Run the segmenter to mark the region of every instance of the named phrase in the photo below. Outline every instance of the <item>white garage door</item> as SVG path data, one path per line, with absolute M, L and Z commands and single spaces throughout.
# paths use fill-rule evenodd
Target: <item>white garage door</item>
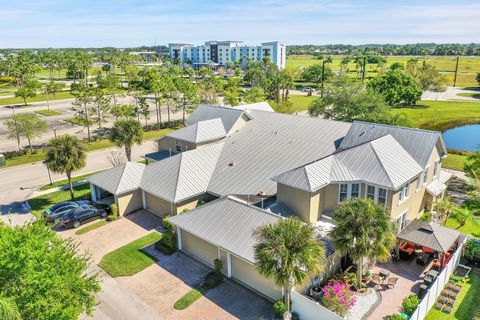
M 181 229 L 182 250 L 183 250 L 190 254 L 209 265 L 213 267 L 213 261 L 218 258 L 218 247 L 215 246 Z

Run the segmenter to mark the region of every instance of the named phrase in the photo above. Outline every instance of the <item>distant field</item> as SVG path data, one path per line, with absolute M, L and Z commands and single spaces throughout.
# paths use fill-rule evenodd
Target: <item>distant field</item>
M 463 87 L 470 86 L 476 86 L 478 85 L 475 79 L 476 73 L 480 72 L 480 57 L 460 57 L 459 64 L 459 73 L 457 77 L 457 86 Z M 424 57 L 418 56 L 419 61 L 425 61 L 434 65 L 437 69 L 445 74 L 449 81 L 448 85 L 453 85 L 454 71 L 455 69 L 456 57 L 446 56 L 439 57 L 435 56 Z M 303 67 L 307 67 L 316 63 L 320 63 L 320 61 L 315 59 L 310 55 L 289 55 L 286 63 L 287 69 L 299 70 Z M 387 67 L 396 62 L 406 63 L 408 59 L 412 58 L 414 56 L 387 56 Z M 366 76 L 374 77 L 378 72 L 378 65 L 374 64 L 368 64 Z M 334 70 L 340 70 L 341 66 L 340 62 L 343 56 L 332 56 L 333 62 L 330 67 Z M 348 66 L 348 71 L 355 75 L 356 69 L 355 63 L 351 61 Z
M 8 97 L 10 98 L 0 98 L 0 106 L 2 105 L 19 104 L 23 104 L 24 102 L 22 98 L 12 97 Z M 73 97 L 69 91 L 64 91 L 56 94 L 55 98 L 54 100 L 53 95 L 49 95 L 49 97 L 50 101 L 55 100 L 68 99 L 73 98 Z M 45 94 L 41 93 L 43 94 L 37 94 L 35 97 L 27 99 L 27 104 L 31 103 L 32 102 L 37 102 L 46 101 Z M 11 93 L 14 94 L 15 92 Z

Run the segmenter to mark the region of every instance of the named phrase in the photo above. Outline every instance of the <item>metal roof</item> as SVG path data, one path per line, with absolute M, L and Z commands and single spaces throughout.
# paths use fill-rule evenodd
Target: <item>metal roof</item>
M 140 186 L 142 190 L 168 201 L 176 203 L 181 201 L 206 192 L 207 188 L 220 153 L 223 147 L 223 143 L 219 143 L 213 145 L 184 152 L 154 163 L 146 167 Z
M 423 170 L 416 162 L 391 135 L 387 135 L 380 138 L 352 148 L 341 151 L 332 155 L 309 164 L 283 173 L 273 178 L 274 181 L 310 192 L 313 192 L 326 185 L 337 182 L 345 182 L 360 181 L 379 185 L 392 189 L 396 189 L 420 174 Z
M 254 110 L 271 112 L 275 112 L 273 108 L 270 106 L 268 102 L 264 101 L 265 102 L 260 102 L 251 104 L 241 105 L 233 107 L 233 108 L 241 110 L 249 111 Z
M 119 165 L 110 169 L 108 169 L 90 176 L 86 179 L 91 183 L 115 195 L 117 195 L 134 190 L 139 188 L 143 173 L 145 169 L 145 165 L 140 163 L 132 162 L 127 162 L 127 163 Z
M 345 149 L 377 139 L 388 134 L 392 135 L 395 140 L 403 147 L 422 168 L 425 168 L 427 164 L 432 151 L 436 145 L 439 149 L 441 154 L 446 154 L 447 152 L 440 132 L 424 130 L 402 127 L 380 124 L 361 122 L 356 121 L 351 125 L 350 129 L 339 147 Z
M 169 221 L 173 223 L 180 228 L 194 235 L 226 250 L 250 262 L 254 263 L 254 246 L 256 242 L 253 232 L 260 227 L 267 224 L 275 224 L 281 217 L 240 201 L 231 197 L 227 196 L 208 203 L 200 207 L 178 215 L 169 218 Z
M 199 121 L 191 125 L 174 131 L 166 135 L 168 137 L 197 144 L 198 143 L 212 141 L 220 139 L 226 136 L 226 132 L 222 120 L 219 118 L 209 120 Z
M 453 176 L 454 175 L 444 170 L 441 170 L 440 173 L 439 180 L 443 183 L 445 183 L 449 181 Z
M 445 191 L 447 187 L 443 182 L 438 179 L 436 179 L 426 187 L 427 192 L 428 192 L 436 197 L 440 195 Z
M 397 236 L 397 238 L 415 243 L 418 245 L 424 246 L 439 252 L 446 253 L 455 243 L 460 237 L 461 233 L 455 230 L 444 227 L 431 221 L 424 221 L 416 219 L 406 226 Z
M 347 132 L 351 124 L 342 122 L 276 113 L 252 110 L 251 114 L 253 119 L 244 124 L 241 129 L 223 140 L 225 144 L 208 187 L 209 192 L 218 195 L 239 194 L 257 194 L 262 191 L 267 195 L 276 194 L 276 183 L 270 179 L 279 174 L 332 154 L 336 149 L 337 143 Z
M 222 120 L 226 133 L 229 134 L 232 129 L 239 120 L 244 114 L 250 118 L 248 114 L 243 110 L 236 109 L 229 107 L 206 105 L 199 105 L 191 115 L 187 121 L 186 124 L 190 126 L 198 122 L 208 120 L 219 118 Z

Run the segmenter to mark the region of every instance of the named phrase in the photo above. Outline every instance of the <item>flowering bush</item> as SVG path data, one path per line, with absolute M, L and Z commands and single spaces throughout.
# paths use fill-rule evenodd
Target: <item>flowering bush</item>
M 330 281 L 322 290 L 324 294 L 321 301 L 321 304 L 330 310 L 341 316 L 345 316 L 352 307 L 355 306 L 356 300 L 353 293 L 345 283 L 340 281 Z

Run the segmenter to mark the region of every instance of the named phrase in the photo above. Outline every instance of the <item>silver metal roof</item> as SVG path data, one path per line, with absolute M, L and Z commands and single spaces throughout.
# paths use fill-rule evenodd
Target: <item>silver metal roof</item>
M 431 221 L 424 221 L 416 219 L 406 226 L 397 236 L 397 238 L 415 243 L 419 245 L 424 246 L 439 252 L 446 253 L 455 243 L 460 237 L 461 233 L 455 230 L 444 227 Z
M 134 162 L 127 162 L 127 163 L 119 165 L 113 168 L 105 170 L 90 176 L 86 179 L 91 183 L 115 195 L 118 195 L 133 190 L 138 189 L 145 169 L 145 165 Z
M 283 173 L 273 178 L 274 181 L 310 192 L 314 192 L 320 188 L 331 183 L 357 181 L 370 183 L 386 187 L 392 189 L 396 189 L 420 174 L 423 170 L 416 162 L 390 134 L 364 144 L 342 151 L 304 166 Z
M 392 135 L 397 141 L 415 160 L 423 169 L 428 163 L 429 158 L 434 147 L 437 146 L 442 154 L 446 154 L 447 152 L 440 132 L 387 125 L 362 122 L 354 122 L 351 126 L 347 134 L 341 143 L 340 148 L 345 149 L 377 139 L 388 134 Z
M 428 192 L 436 197 L 441 195 L 443 191 L 444 191 L 448 188 L 447 187 L 443 182 L 438 179 L 437 179 L 432 182 L 426 187 L 427 192 Z
M 198 122 L 208 120 L 219 118 L 223 121 L 224 128 L 228 135 L 232 129 L 239 120 L 244 114 L 249 117 L 247 113 L 243 110 L 236 109 L 229 107 L 218 106 L 204 105 L 199 105 L 191 115 L 186 124 L 190 126 Z
M 254 110 L 260 111 L 275 112 L 273 108 L 270 106 L 268 102 L 264 101 L 264 102 L 253 103 L 251 104 L 241 105 L 233 107 L 235 109 L 244 110 L 248 112 Z
M 166 135 L 168 137 L 197 144 L 199 143 L 217 140 L 222 138 L 226 136 L 226 132 L 222 120 L 219 118 L 209 120 L 199 121 L 191 125 L 174 131 Z
M 261 226 L 268 224 L 275 224 L 281 217 L 240 201 L 231 197 L 223 197 L 192 210 L 169 218 L 169 221 L 173 223 L 180 228 L 194 235 L 226 250 L 250 262 L 254 262 L 254 246 L 256 242 L 253 232 Z
M 154 163 L 146 167 L 140 186 L 142 190 L 168 201 L 176 203 L 181 201 L 206 192 L 208 184 L 210 180 L 220 153 L 223 147 L 223 143 L 219 143 L 213 145 L 184 152 Z
M 225 144 L 208 187 L 208 191 L 216 195 L 241 194 L 256 194 L 263 192 L 268 195 L 276 194 L 276 183 L 270 179 L 281 173 L 306 164 L 332 154 L 336 149 L 336 144 L 347 132 L 351 124 L 348 123 L 268 112 L 252 110 L 251 114 L 253 119 L 249 121 L 239 130 L 223 140 Z
M 444 170 L 441 170 L 440 173 L 439 180 L 443 183 L 445 183 L 449 181 L 453 176 L 452 174 Z

